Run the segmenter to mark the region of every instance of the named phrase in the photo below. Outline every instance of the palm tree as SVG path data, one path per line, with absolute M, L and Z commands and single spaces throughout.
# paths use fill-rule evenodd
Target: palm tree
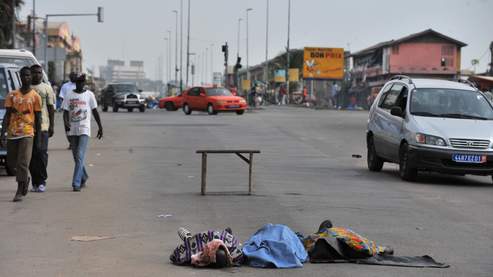
M 15 9 L 19 7 L 24 4 L 24 0 L 0 0 L 0 48 L 11 48 L 13 44 L 11 39 L 12 35 L 12 19 L 15 14 Z M 15 7 L 12 7 L 14 3 Z

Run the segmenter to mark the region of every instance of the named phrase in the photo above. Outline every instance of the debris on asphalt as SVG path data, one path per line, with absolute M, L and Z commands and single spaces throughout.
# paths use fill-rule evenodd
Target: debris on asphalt
M 191 179 L 191 178 L 195 178 L 195 176 L 186 176 Z
M 352 158 L 357 158 L 358 159 L 362 158 L 362 156 L 358 154 L 354 154 L 353 153 Z
M 174 215 L 170 214 L 161 214 L 156 217 L 161 218 L 166 218 L 171 217 Z
M 182 164 L 181 163 L 177 163 L 177 166 L 182 166 Z
M 73 236 L 71 239 L 71 241 L 86 242 L 98 241 L 101 240 L 113 239 L 116 237 L 108 236 Z

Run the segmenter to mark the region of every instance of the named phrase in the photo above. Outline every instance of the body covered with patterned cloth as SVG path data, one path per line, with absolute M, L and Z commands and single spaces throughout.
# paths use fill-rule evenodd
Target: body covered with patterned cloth
M 221 245 L 225 246 L 227 249 L 228 259 L 231 263 L 231 265 L 240 265 L 243 260 L 243 255 L 240 244 L 237 239 L 229 229 L 221 231 L 211 230 L 202 232 L 192 235 L 185 228 L 180 228 L 179 233 L 182 243 L 176 247 L 170 257 L 171 263 L 178 265 L 190 265 L 192 262 L 192 256 L 199 257 L 202 252 L 209 252 L 212 245 L 218 240 L 222 241 Z M 203 266 L 199 262 L 194 265 Z M 210 253 L 206 253 L 208 254 L 203 256 L 210 256 Z

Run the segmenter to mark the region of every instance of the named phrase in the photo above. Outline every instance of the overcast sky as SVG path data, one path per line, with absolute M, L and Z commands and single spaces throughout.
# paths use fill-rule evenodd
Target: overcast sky
M 342 47 L 351 51 L 356 51 L 385 40 L 395 39 L 430 28 L 468 44 L 462 51 L 462 69 L 471 68 L 471 59 L 481 59 L 477 71 L 485 71 L 490 59 L 489 45 L 493 38 L 493 0 L 355 0 L 292 0 L 291 41 L 291 48 L 301 48 L 305 46 L 332 47 Z M 158 80 L 157 70 L 160 56 L 164 56 L 166 31 L 171 29 L 174 43 L 175 17 L 171 10 L 180 9 L 180 0 L 145 0 L 133 1 L 111 0 L 37 0 L 36 11 L 39 16 L 57 13 L 96 12 L 97 6 L 103 6 L 105 10 L 105 23 L 97 23 L 96 18 L 86 17 L 68 17 L 52 19 L 54 21 L 67 21 L 73 33 L 81 38 L 85 67 L 90 68 L 105 64 L 107 59 L 144 60 L 147 77 Z M 214 44 L 214 71 L 221 71 L 223 62 L 220 46 L 227 40 L 230 46 L 230 64 L 234 62 L 237 49 L 237 34 L 238 18 L 245 18 L 247 8 L 254 9 L 249 13 L 250 65 L 258 64 L 265 59 L 266 0 L 191 0 L 191 52 L 203 55 L 206 48 Z M 279 53 L 286 47 L 287 36 L 287 0 L 270 0 L 270 19 L 269 58 Z M 246 24 L 243 20 L 241 31 L 240 55 L 245 62 L 246 48 Z M 21 12 L 23 16 L 32 11 L 32 0 L 26 0 Z M 184 0 L 184 50 L 186 45 L 186 8 L 187 0 Z M 203 65 L 203 57 L 199 58 Z

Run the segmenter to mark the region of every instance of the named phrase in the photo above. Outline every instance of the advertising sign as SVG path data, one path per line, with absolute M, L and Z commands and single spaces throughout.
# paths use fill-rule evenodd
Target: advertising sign
M 277 83 L 281 83 L 286 82 L 286 70 L 282 69 L 275 71 L 275 76 L 274 81 Z
M 304 52 L 303 79 L 343 79 L 344 75 L 344 48 L 327 48 L 305 47 Z
M 298 82 L 299 80 L 299 69 L 297 68 L 293 68 L 289 69 L 289 81 L 292 82 Z
M 245 80 L 242 80 L 242 89 L 245 91 L 250 90 L 251 86 L 251 81 L 247 79 L 243 79 Z

